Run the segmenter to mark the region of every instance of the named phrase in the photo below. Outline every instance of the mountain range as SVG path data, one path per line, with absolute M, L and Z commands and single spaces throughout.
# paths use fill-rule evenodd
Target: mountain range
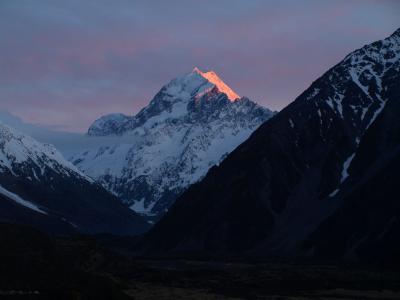
M 400 160 L 400 28 L 390 36 L 356 50 L 326 72 L 282 111 L 275 113 L 236 93 L 212 71 L 204 72 L 198 69 L 172 80 L 160 90 L 145 108 L 135 115 L 112 114 L 101 117 L 90 126 L 81 149 L 73 153 L 68 160 L 53 146 L 40 142 L 0 122 L 0 222 L 28 224 L 47 232 L 59 234 L 83 233 L 90 234 L 143 235 L 132 242 L 136 252 L 142 255 L 187 256 L 275 256 L 362 260 L 370 262 L 378 260 L 399 261 L 400 243 L 400 204 L 398 195 Z

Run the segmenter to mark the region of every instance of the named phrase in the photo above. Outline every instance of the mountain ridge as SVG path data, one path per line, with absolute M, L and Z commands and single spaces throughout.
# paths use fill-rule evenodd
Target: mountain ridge
M 19 132 L 4 124 L 0 123 L 0 196 L 2 200 L 0 204 L 0 220 L 6 222 L 28 224 L 48 232 L 57 233 L 70 233 L 74 232 L 93 233 L 136 234 L 144 232 L 148 227 L 140 217 L 123 205 L 104 189 L 90 178 L 82 173 L 62 156 L 52 145 L 40 143 L 30 137 Z

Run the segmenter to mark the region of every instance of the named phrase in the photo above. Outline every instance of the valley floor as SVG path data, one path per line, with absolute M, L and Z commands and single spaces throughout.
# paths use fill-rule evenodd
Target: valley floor
M 137 269 L 121 276 L 126 278 L 129 286 L 127 293 L 137 299 L 400 299 L 400 272 L 355 266 L 340 266 L 319 264 L 279 262 L 249 262 L 237 261 L 229 262 L 174 260 L 140 260 L 133 262 Z
M 27 227 L 0 223 L 0 299 L 155 299 L 159 300 L 168 299 L 327 299 L 400 299 L 400 270 L 388 265 L 373 267 L 275 260 L 202 260 L 134 258 L 105 249 L 94 237 L 80 236 L 72 238 L 60 237 L 51 237 Z

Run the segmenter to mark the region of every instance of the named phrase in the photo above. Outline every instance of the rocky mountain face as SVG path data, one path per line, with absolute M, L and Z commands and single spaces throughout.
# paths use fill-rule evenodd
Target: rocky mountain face
M 150 252 L 181 254 L 214 254 L 291 255 L 327 256 L 371 259 L 379 256 L 378 252 L 392 254 L 399 250 L 399 228 L 400 206 L 397 189 L 400 179 L 398 175 L 400 154 L 399 108 L 400 86 L 400 28 L 389 37 L 366 46 L 351 53 L 317 80 L 292 103 L 254 132 L 251 137 L 232 152 L 219 166 L 213 167 L 202 181 L 191 186 L 176 202 L 169 212 L 142 240 L 142 250 Z
M 385 107 L 362 139 L 349 169 L 350 176 L 340 192 L 341 205 L 333 214 L 328 217 L 306 241 L 302 246 L 315 256 L 332 258 L 341 256 L 351 259 L 359 257 L 367 261 L 373 260 L 378 257 L 391 262 L 395 261 L 400 262 L 398 254 L 400 250 L 400 208 L 398 187 L 400 183 L 400 102 L 398 101 L 400 93 L 399 74 L 398 63 L 389 77 L 391 81 L 390 85 L 385 96 L 387 100 Z
M 118 200 L 97 183 L 85 175 L 69 162 L 52 146 L 47 144 L 42 144 L 31 138 L 1 123 L 0 124 L 0 221 L 5 222 L 29 224 L 48 232 L 57 233 L 68 233 L 73 232 L 94 233 L 133 234 L 143 233 L 148 227 L 144 220 L 125 206 L 117 202 Z
M 70 161 L 84 173 L 95 179 L 134 210 L 148 217 L 157 219 L 166 212 L 175 199 L 190 185 L 203 178 L 210 167 L 219 164 L 226 155 L 249 137 L 251 133 L 265 121 L 273 116 L 273 112 L 260 106 L 246 98 L 241 98 L 232 90 L 213 72 L 203 72 L 196 68 L 192 72 L 172 80 L 160 90 L 147 106 L 134 116 L 127 116 L 120 114 L 106 115 L 95 121 L 88 130 L 88 136 L 104 136 L 104 144 L 86 150 L 71 157 Z M 112 142 L 108 142 L 107 137 L 113 137 Z M 121 138 L 115 141 L 116 136 Z

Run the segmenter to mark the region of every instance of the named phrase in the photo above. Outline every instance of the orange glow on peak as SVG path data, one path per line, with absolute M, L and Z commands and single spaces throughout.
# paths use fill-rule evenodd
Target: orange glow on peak
M 197 73 L 206 79 L 217 87 L 219 91 L 226 94 L 229 100 L 233 101 L 241 97 L 233 91 L 229 86 L 224 83 L 214 71 L 202 72 L 199 68 L 195 67 L 193 70 L 193 72 Z

